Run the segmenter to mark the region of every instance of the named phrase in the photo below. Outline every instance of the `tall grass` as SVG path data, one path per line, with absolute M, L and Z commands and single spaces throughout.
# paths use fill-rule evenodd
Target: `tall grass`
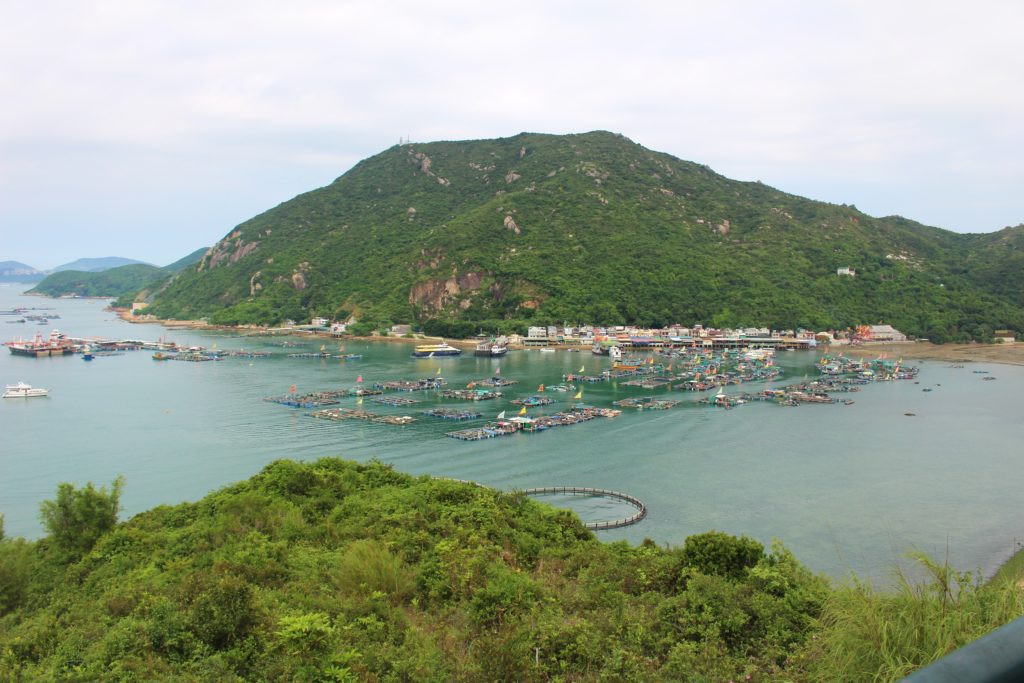
M 1024 614 L 1024 591 L 1017 584 L 1015 576 L 1007 574 L 985 583 L 967 573 L 960 573 L 946 561 L 940 564 L 921 553 L 911 553 L 911 557 L 924 572 L 924 580 L 912 579 L 903 569 L 897 569 L 895 588 L 881 591 L 857 580 L 835 589 L 826 602 L 819 624 L 820 630 L 811 642 L 805 661 L 806 670 L 812 680 L 845 681 L 895 681 Z

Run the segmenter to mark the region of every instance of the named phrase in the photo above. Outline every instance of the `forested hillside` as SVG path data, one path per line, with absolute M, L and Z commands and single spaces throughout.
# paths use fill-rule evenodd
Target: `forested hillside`
M 434 329 L 513 330 L 531 322 L 745 325 L 822 329 L 885 321 L 911 334 L 936 340 L 990 338 L 992 328 L 1024 328 L 1024 312 L 1005 275 L 1021 257 L 1017 241 L 961 235 L 897 217 L 873 219 L 851 206 L 832 205 L 787 194 L 758 183 L 732 181 L 702 166 L 646 149 L 617 134 L 596 132 L 579 135 L 522 134 L 508 139 L 403 144 L 363 161 L 327 187 L 303 194 L 236 227 L 199 264 L 155 294 L 152 312 L 164 318 L 199 318 L 229 324 L 355 315 L 364 322 L 418 322 Z M 843 266 L 855 270 L 856 276 L 836 275 Z

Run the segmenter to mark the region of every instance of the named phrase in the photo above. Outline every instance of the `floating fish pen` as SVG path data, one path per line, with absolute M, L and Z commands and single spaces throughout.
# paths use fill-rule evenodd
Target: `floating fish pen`
M 662 387 L 671 383 L 672 379 L 669 377 L 660 376 L 662 377 L 654 377 L 630 380 L 622 383 L 625 386 L 634 386 L 646 389 L 656 389 Z
M 658 399 L 651 397 L 634 397 L 613 402 L 613 405 L 624 408 L 636 408 L 640 410 L 648 409 L 649 410 L 666 410 L 678 405 L 681 401 L 666 399 Z
M 335 421 L 354 420 L 360 420 L 377 423 L 401 426 L 415 422 L 415 418 L 408 416 L 403 416 L 381 415 L 365 411 L 345 408 L 330 408 L 310 413 L 310 415 L 316 418 Z
M 299 353 L 291 353 L 286 356 L 290 358 L 313 359 L 329 359 L 333 356 L 328 352 L 303 352 Z
M 584 527 L 593 530 L 600 530 L 618 528 L 634 524 L 645 518 L 647 514 L 647 507 L 640 499 L 625 493 L 603 489 L 587 487 L 560 486 L 556 487 L 549 487 L 529 488 L 522 491 L 522 495 L 531 496 L 562 495 L 579 495 L 610 498 L 625 502 L 637 509 L 636 513 L 628 517 L 614 520 L 597 522 L 585 522 Z
M 315 408 L 332 405 L 340 403 L 339 399 L 348 393 L 344 390 L 340 391 L 322 392 L 317 392 L 299 395 L 297 394 L 289 394 L 281 396 L 263 398 L 264 401 L 297 408 Z
M 346 393 L 350 396 L 361 397 L 379 395 L 385 393 L 381 390 L 376 388 L 371 388 L 360 386 L 356 386 L 349 389 Z
M 363 360 L 363 354 L 342 354 L 340 355 L 335 355 L 334 358 L 347 361 Z
M 218 355 L 202 352 L 185 352 L 167 357 L 171 360 L 179 361 L 196 362 L 218 361 L 222 359 Z
M 482 428 L 474 428 L 445 433 L 447 437 L 465 441 L 475 441 L 493 438 L 500 436 L 507 435 L 503 432 L 499 432 L 491 429 L 480 427 Z
M 490 400 L 502 397 L 502 392 L 484 390 L 466 389 L 449 389 L 440 392 L 440 397 L 462 400 L 469 400 L 473 401 Z
M 495 387 L 499 388 L 518 384 L 518 380 L 511 380 L 496 376 L 491 378 L 471 381 L 471 384 L 475 385 Z
M 826 403 L 830 404 L 835 402 L 835 399 L 823 394 L 818 394 L 806 393 L 797 391 L 787 393 L 787 398 L 803 403 Z
M 575 381 L 590 383 L 595 383 L 609 381 L 610 377 L 608 373 L 605 373 L 601 375 L 572 375 L 572 380 Z
M 532 407 L 547 405 L 554 403 L 556 401 L 549 397 L 533 396 L 529 396 L 525 398 L 512 400 L 511 404 Z
M 260 358 L 266 358 L 271 356 L 271 353 L 266 351 L 227 350 L 220 351 L 220 355 L 228 357 L 235 357 L 251 359 Z
M 374 383 L 374 388 L 383 391 L 404 391 L 409 392 L 431 390 L 439 389 L 447 385 L 447 381 L 443 378 L 439 377 L 414 380 L 394 380 Z
M 482 418 L 482 414 L 478 412 L 442 407 L 422 411 L 422 414 L 427 416 L 456 421 L 463 421 Z
M 569 409 L 573 412 L 590 414 L 596 417 L 602 417 L 611 418 L 616 417 L 622 414 L 621 410 L 609 408 L 603 408 L 591 406 L 587 406 L 582 404 L 576 404 Z
M 418 400 L 395 396 L 379 396 L 371 399 L 374 402 L 381 404 L 395 407 L 412 405 L 420 402 Z

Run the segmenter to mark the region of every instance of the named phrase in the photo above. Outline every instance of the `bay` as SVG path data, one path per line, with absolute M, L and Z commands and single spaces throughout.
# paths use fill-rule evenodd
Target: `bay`
M 1017 400 L 1024 382 L 1024 368 L 987 363 L 956 368 L 940 361 L 921 362 L 920 384 L 902 381 L 863 386 L 852 405 L 811 405 L 793 409 L 753 403 L 728 411 L 697 405 L 697 394 L 674 392 L 683 403 L 669 411 L 637 412 L 544 432 L 466 443 L 443 437 L 445 432 L 471 425 L 418 416 L 434 404 L 476 408 L 488 417 L 518 409 L 508 403 L 581 368 L 594 375 L 610 363 L 589 353 L 513 351 L 503 359 L 474 358 L 412 359 L 409 344 L 345 341 L 345 353 L 363 353 L 363 361 L 288 359 L 287 353 L 337 349 L 337 341 L 289 337 L 298 347 L 280 347 L 282 339 L 128 324 L 104 309 L 108 300 L 53 300 L 23 296 L 21 287 L 0 287 L 0 311 L 18 306 L 53 307 L 61 317 L 44 326 L 5 323 L 9 316 L 0 316 L 0 335 L 5 340 L 57 327 L 70 335 L 154 340 L 273 352 L 267 359 L 232 358 L 208 363 L 154 362 L 147 351 L 85 361 L 79 356 L 38 359 L 0 355 L 0 381 L 7 385 L 22 380 L 51 390 L 50 398 L 0 401 L 0 507 L 8 536 L 40 537 L 39 502 L 52 497 L 59 482 L 108 484 L 119 474 L 126 476 L 122 519 L 157 505 L 197 499 L 211 491 L 254 474 L 278 457 L 311 460 L 325 456 L 384 461 L 405 472 L 466 479 L 502 489 L 570 485 L 608 488 L 631 493 L 648 504 L 649 517 L 635 526 L 597 533 L 601 539 L 681 544 L 687 536 L 712 529 L 751 536 L 767 544 L 778 537 L 809 567 L 838 578 L 850 573 L 883 583 L 908 549 L 922 550 L 963 568 L 990 573 L 1024 541 L 1024 524 L 1015 510 L 1021 488 L 1020 457 L 1024 429 Z M 363 402 L 362 409 L 420 418 L 408 426 L 317 420 L 300 411 L 260 400 L 269 395 L 339 388 L 385 380 L 444 376 L 453 388 L 493 374 L 498 366 L 504 378 L 520 380 L 500 400 L 466 404 L 422 393 L 400 394 L 423 402 L 402 409 Z M 585 519 L 597 521 L 622 516 L 623 509 L 605 499 L 567 497 L 549 501 L 574 507 Z M 585 403 L 606 407 L 620 397 L 667 393 L 603 383 L 583 386 Z M 785 383 L 814 372 L 815 353 L 779 354 Z M 572 393 L 546 392 L 559 402 L 544 411 L 571 404 Z M 973 370 L 987 370 L 999 381 L 983 381 Z M 341 403 L 356 408 L 355 397 Z

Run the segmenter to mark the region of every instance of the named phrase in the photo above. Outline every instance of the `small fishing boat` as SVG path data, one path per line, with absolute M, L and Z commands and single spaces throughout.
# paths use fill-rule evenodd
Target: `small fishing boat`
M 30 385 L 24 382 L 19 381 L 16 385 L 6 385 L 2 398 L 19 398 L 44 397 L 48 395 L 48 390 L 43 388 L 34 388 Z

